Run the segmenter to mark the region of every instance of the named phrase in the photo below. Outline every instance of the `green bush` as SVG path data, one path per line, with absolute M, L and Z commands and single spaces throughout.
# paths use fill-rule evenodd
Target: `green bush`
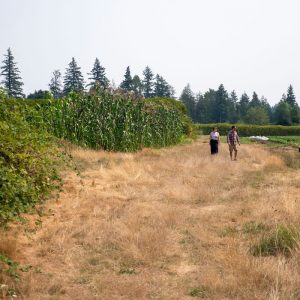
M 5 102 L 0 102 L 0 223 L 4 223 L 8 220 L 31 208 L 36 204 L 44 200 L 51 191 L 59 186 L 59 178 L 57 170 L 57 166 L 60 160 L 60 152 L 55 145 L 53 137 L 43 130 L 30 125 L 25 119 L 24 114 L 25 107 L 16 102 L 14 106 L 13 101 Z M 27 116 L 32 114 L 27 107 Z
M 263 126 L 257 125 L 235 124 L 233 124 L 237 126 L 239 135 L 242 136 L 263 135 L 266 136 L 295 136 L 300 135 L 300 126 L 292 126 L 270 125 L 265 125 Z M 231 128 L 232 124 L 220 123 L 218 124 L 196 124 L 194 125 L 198 133 L 208 135 L 211 131 L 213 127 L 217 126 L 221 135 L 226 135 Z

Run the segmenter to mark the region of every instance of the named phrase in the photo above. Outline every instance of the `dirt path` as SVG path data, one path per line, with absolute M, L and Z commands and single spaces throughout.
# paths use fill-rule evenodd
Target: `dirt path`
M 200 141 L 192 144 L 161 150 L 147 150 L 134 154 L 124 154 L 74 150 L 73 155 L 80 172 L 80 177 L 70 170 L 64 174 L 64 191 L 58 200 L 48 201 L 44 215 L 37 221 L 33 232 L 27 232 L 27 236 L 19 235 L 16 255 L 23 265 L 33 266 L 29 272 L 24 274 L 23 288 L 24 299 L 192 299 L 192 296 L 213 299 L 299 299 L 299 263 L 288 261 L 281 257 L 255 258 L 249 252 L 249 248 L 258 238 L 257 234 L 244 234 L 243 228 L 250 224 L 268 224 L 299 219 L 300 212 L 299 172 L 288 170 L 280 159 L 257 146 L 241 145 L 238 162 L 229 161 L 226 145 L 222 145 L 220 155 L 212 159 L 208 152 L 208 145 Z

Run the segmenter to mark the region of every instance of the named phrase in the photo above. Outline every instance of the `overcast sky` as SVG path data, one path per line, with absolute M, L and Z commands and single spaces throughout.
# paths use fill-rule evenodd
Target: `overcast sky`
M 8 47 L 12 49 L 25 84 L 24 89 L 26 93 L 39 89 L 47 89 L 53 70 L 60 69 L 63 73 L 72 57 L 75 57 L 86 78 L 97 56 L 105 68 L 109 79 L 115 79 L 116 85 L 120 83 L 128 64 L 133 74 L 141 75 L 146 65 L 150 66 L 154 73 L 159 73 L 173 86 L 179 96 L 184 86 L 189 82 L 194 92 L 204 92 L 210 88 L 217 88 L 221 82 L 228 91 L 235 89 L 240 96 L 245 90 L 249 95 L 255 90 L 260 96 L 264 95 L 272 105 L 279 101 L 289 84 L 293 84 L 299 104 L 300 100 L 300 1 L 295 0 L 72 0 L 0 0 L 0 46 L 1 62 Z

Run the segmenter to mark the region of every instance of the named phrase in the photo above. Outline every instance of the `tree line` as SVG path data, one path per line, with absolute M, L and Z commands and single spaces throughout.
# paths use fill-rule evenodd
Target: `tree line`
M 201 92 L 195 95 L 188 84 L 183 90 L 179 99 L 185 104 L 189 115 L 195 123 L 244 123 L 261 125 L 268 124 L 291 125 L 296 125 L 300 124 L 300 110 L 296 100 L 292 85 L 288 86 L 287 92 L 275 106 L 271 107 L 265 97 L 259 97 L 255 91 L 250 98 L 245 92 L 239 98 L 235 91 L 228 92 L 222 84 L 216 90 L 210 89 L 203 94 Z M 144 70 L 142 79 L 137 75 L 132 75 L 129 65 L 126 69 L 123 80 L 117 88 L 114 83 L 108 80 L 105 69 L 101 64 L 98 58 L 96 58 L 92 69 L 88 74 L 88 83 L 85 82 L 81 69 L 73 57 L 63 76 L 60 70 L 55 70 L 52 75 L 49 85 L 49 90 L 39 90 L 32 93 L 27 96 L 28 99 L 35 99 L 60 98 L 68 94 L 72 91 L 79 92 L 92 89 L 98 86 L 115 90 L 120 89 L 135 93 L 146 98 L 159 97 L 165 97 L 174 98 L 175 92 L 173 87 L 158 73 L 156 77 L 148 65 Z M 0 68 L 3 79 L 1 83 L 3 87 L 0 91 L 0 95 L 5 94 L 10 97 L 19 98 L 24 98 L 23 84 L 17 64 L 10 48 L 9 48 Z
M 27 96 L 28 99 L 46 99 L 53 96 L 55 98 L 60 98 L 68 94 L 72 91 L 79 92 L 100 86 L 104 88 L 116 89 L 118 88 L 138 94 L 146 98 L 159 97 L 169 97 L 173 98 L 175 93 L 174 89 L 162 76 L 157 73 L 156 77 L 148 65 L 143 72 L 143 78 L 141 78 L 137 75 L 132 76 L 131 73 L 130 67 L 128 66 L 125 73 L 124 78 L 119 87 L 116 87 L 114 83 L 109 81 L 106 75 L 105 69 L 100 63 L 99 59 L 96 58 L 92 69 L 88 76 L 89 81 L 86 85 L 80 66 L 79 68 L 74 56 L 66 69 L 64 77 L 60 71 L 61 70 L 55 70 L 52 75 L 49 85 L 49 90 L 39 90 L 32 93 Z M 0 69 L 1 71 L 0 75 L 1 75 L 5 78 L 1 81 L 3 88 L 2 93 L 6 93 L 9 97 L 20 98 L 24 98 L 23 84 L 17 64 L 10 48 L 9 48 L 4 56 L 5 58 L 2 62 L 3 64 Z
M 264 96 L 260 97 L 254 91 L 251 97 L 244 93 L 239 98 L 235 91 L 228 92 L 222 83 L 217 90 L 210 89 L 203 94 L 201 93 L 195 94 L 191 89 L 189 83 L 183 90 L 180 99 L 186 106 L 189 115 L 195 123 L 243 123 L 261 125 L 273 124 L 284 125 L 300 125 L 300 110 L 298 105 L 296 99 L 292 85 L 288 87 L 287 92 L 276 105 L 272 107 Z

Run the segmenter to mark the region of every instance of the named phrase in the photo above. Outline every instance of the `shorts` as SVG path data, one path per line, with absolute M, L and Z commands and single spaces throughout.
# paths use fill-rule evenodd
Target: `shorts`
M 237 152 L 237 149 L 236 144 L 229 144 L 229 149 L 230 153 L 234 152 L 232 151 Z

